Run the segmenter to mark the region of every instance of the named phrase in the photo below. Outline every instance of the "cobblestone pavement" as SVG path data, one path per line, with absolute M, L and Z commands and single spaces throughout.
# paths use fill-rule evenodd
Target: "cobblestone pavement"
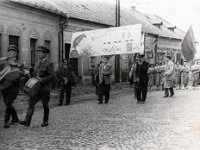
M 3 129 L 3 119 L 0 117 L 0 150 L 200 150 L 200 90 L 183 90 L 181 91 L 176 91 L 175 96 L 171 98 L 162 98 L 164 92 L 157 91 L 148 93 L 148 97 L 145 104 L 137 104 L 135 99 L 133 97 L 133 93 L 123 94 L 111 97 L 109 104 L 98 105 L 96 100 L 73 104 L 68 106 L 55 107 L 51 109 L 49 126 L 43 128 L 39 126 L 42 121 L 43 113 L 41 110 L 35 112 L 33 118 L 31 126 L 28 128 L 17 124 L 8 129 Z M 19 115 L 22 120 L 25 116 L 25 111 Z

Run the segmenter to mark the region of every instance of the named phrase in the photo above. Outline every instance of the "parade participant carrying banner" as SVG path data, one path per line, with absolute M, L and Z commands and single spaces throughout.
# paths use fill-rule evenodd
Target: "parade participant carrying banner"
M 142 32 L 142 26 L 141 24 L 137 24 L 135 25 L 125 26 L 112 28 L 95 30 L 89 31 L 79 32 L 73 33 L 72 37 L 71 46 L 71 52 L 76 51 L 77 51 L 80 56 L 99 56 L 106 55 L 125 54 L 138 53 L 143 54 L 144 52 L 144 35 Z

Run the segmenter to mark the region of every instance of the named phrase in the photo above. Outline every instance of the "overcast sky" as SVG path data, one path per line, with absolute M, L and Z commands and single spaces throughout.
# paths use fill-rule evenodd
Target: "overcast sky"
M 200 42 L 200 0 L 120 0 L 121 6 L 123 6 L 129 8 L 132 6 L 136 6 L 136 10 L 137 10 L 143 13 L 154 14 L 156 14 L 163 18 L 167 20 L 171 23 L 182 29 L 183 31 L 187 31 L 190 25 L 192 25 L 194 33 L 195 38 Z M 200 58 L 200 43 L 197 48 L 198 53 L 196 57 Z M 115 4 L 116 0 L 104 0 L 106 1 Z M 96 0 L 99 1 L 103 1 L 101 0 Z

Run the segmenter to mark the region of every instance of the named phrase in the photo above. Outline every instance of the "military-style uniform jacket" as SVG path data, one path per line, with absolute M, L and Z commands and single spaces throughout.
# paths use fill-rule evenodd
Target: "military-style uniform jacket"
M 54 80 L 55 74 L 54 70 L 54 66 L 52 62 L 46 58 L 45 58 L 40 62 L 42 63 L 38 63 L 35 68 L 34 73 L 33 72 L 34 77 L 40 77 L 41 79 L 41 87 L 40 91 L 49 92 L 50 92 L 51 86 L 51 81 Z
M 110 75 L 112 74 L 112 66 L 108 63 L 106 64 L 102 63 L 99 67 L 99 82 L 100 84 L 103 83 L 104 80 L 105 84 L 110 84 L 111 83 L 111 79 Z

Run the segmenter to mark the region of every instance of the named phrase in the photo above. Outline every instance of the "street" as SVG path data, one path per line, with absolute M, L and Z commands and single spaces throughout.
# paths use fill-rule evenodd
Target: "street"
M 158 91 L 148 92 L 147 100 L 145 104 L 137 104 L 136 100 L 131 92 L 124 92 L 117 95 L 112 95 L 108 104 L 99 105 L 96 99 L 74 103 L 68 106 L 55 106 L 51 108 L 49 126 L 43 128 L 39 126 L 42 122 L 43 116 L 43 110 L 36 108 L 30 128 L 17 124 L 7 129 L 3 129 L 3 115 L 1 115 L 0 122 L 0 150 L 199 150 L 200 148 L 200 95 L 200 90 L 175 90 L 175 97 L 163 98 L 163 91 Z M 25 110 L 19 113 L 20 119 L 24 119 L 27 110 Z

